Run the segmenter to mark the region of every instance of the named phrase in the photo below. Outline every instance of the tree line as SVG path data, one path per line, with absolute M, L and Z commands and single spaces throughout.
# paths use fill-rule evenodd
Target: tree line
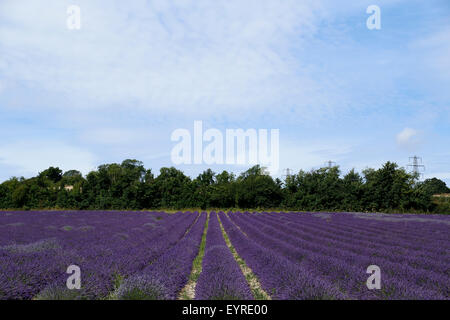
M 209 168 L 193 179 L 174 167 L 162 168 L 157 176 L 140 161 L 127 159 L 120 164 L 115 163 L 100 165 L 97 170 L 91 171 L 85 177 L 77 170 L 63 171 L 56 167 L 51 167 L 28 179 L 14 177 L 0 184 L 0 209 L 41 209 L 45 208 L 107 210 L 174 209 L 199 208 L 204 209 L 274 209 L 306 211 L 362 211 L 429 212 L 450 213 L 450 206 L 442 206 L 433 202 L 432 195 L 450 192 L 445 183 L 437 178 L 428 179 L 420 183 L 417 176 L 408 172 L 394 163 L 388 162 L 378 169 L 365 169 L 360 173 L 352 170 L 343 175 L 338 166 L 306 171 L 301 170 L 296 174 L 289 175 L 283 180 L 269 176 L 263 168 L 257 165 L 238 175 L 225 171 L 216 174 Z

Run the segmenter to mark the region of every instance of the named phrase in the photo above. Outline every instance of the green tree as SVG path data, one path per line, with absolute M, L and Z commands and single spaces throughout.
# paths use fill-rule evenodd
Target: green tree
M 177 168 L 161 168 L 157 177 L 138 160 L 126 159 L 120 164 L 114 163 L 100 165 L 97 169 L 90 172 L 85 177 L 77 170 L 62 171 L 56 167 L 50 167 L 31 178 L 12 178 L 0 184 L 0 208 L 50 208 L 54 207 L 76 209 L 117 209 L 168 208 L 179 209 L 196 207 L 207 208 L 267 208 L 280 207 L 293 210 L 331 210 L 365 211 L 396 210 L 401 211 L 418 210 L 425 212 L 450 212 L 450 206 L 445 198 L 433 199 L 431 195 L 450 192 L 444 181 L 434 178 L 419 182 L 416 176 L 407 172 L 394 163 L 387 162 L 379 169 L 366 169 L 360 174 L 353 169 L 341 177 L 339 167 L 323 168 L 307 172 L 300 170 L 297 174 L 291 175 L 282 182 L 279 178 L 274 179 L 261 167 L 257 165 L 250 168 L 236 178 L 234 174 L 226 171 L 216 174 L 210 169 L 205 170 L 193 180 Z
M 282 199 L 282 192 L 280 187 L 273 179 L 270 175 L 267 175 L 264 169 L 258 165 L 256 165 L 241 174 L 236 181 L 237 185 L 236 190 L 236 202 L 239 207 L 244 208 L 269 208 L 278 207 Z
M 61 170 L 57 167 L 49 167 L 49 168 L 40 173 L 39 172 L 39 177 L 48 179 L 55 183 L 59 182 L 62 178 L 62 170 Z
M 398 208 L 398 209 L 402 210 L 410 208 L 412 204 L 413 188 L 417 179 L 415 175 L 407 173 L 404 168 L 399 168 L 397 164 L 391 162 L 387 162 L 379 170 L 367 169 L 363 171 L 365 182 L 363 203 L 370 211 L 379 210 L 386 210 Z
M 216 175 L 216 183 L 212 186 L 212 190 L 210 196 L 210 206 L 217 208 L 232 208 L 236 207 L 236 182 L 235 175 L 224 170 L 222 173 Z
M 427 179 L 424 181 L 418 184 L 418 188 L 428 195 L 433 195 L 438 194 L 449 193 L 450 189 L 447 187 L 445 182 L 439 179 L 435 178 L 430 178 L 432 179 Z
M 195 206 L 191 200 L 193 190 L 190 177 L 185 176 L 183 172 L 173 167 L 167 168 L 160 168 L 160 174 L 156 177 L 154 182 L 155 186 L 156 196 L 155 203 L 157 207 L 164 208 L 171 208 L 178 209 Z
M 348 211 L 362 211 L 363 209 L 362 199 L 363 195 L 363 180 L 360 174 L 353 169 L 347 173 L 344 177 L 342 182 L 343 192 L 343 200 L 342 204 L 341 209 Z

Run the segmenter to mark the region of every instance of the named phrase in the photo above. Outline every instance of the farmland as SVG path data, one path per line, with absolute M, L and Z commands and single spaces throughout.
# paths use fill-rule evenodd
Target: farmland
M 196 299 L 200 300 L 229 299 L 440 299 L 450 299 L 450 216 L 426 215 L 401 215 L 349 213 L 241 212 L 180 212 L 174 213 L 139 211 L 0 211 L 0 299 Z M 68 266 L 78 266 L 81 274 L 81 288 L 71 290 L 66 286 Z M 366 284 L 368 276 L 367 267 L 377 265 L 381 271 L 381 288 L 370 290 Z

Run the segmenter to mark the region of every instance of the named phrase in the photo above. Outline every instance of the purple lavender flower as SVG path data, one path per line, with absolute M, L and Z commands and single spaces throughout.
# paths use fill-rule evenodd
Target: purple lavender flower
M 143 274 L 144 275 L 138 275 L 127 278 L 120 286 L 116 292 L 115 295 L 116 298 L 122 300 L 163 300 L 168 299 L 169 295 L 166 288 L 162 282 L 158 279 L 154 277 Z
M 206 240 L 205 254 L 202 265 L 202 271 L 197 282 L 196 289 L 196 299 L 203 300 L 228 300 L 253 299 L 250 289 L 247 282 L 238 265 L 226 244 L 222 234 L 216 212 L 211 212 Z

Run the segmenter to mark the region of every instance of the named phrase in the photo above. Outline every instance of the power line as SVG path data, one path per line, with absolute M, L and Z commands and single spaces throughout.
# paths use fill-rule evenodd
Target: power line
M 285 177 L 285 181 L 286 180 L 292 176 L 292 170 L 288 168 L 286 169 L 284 169 L 285 174 L 282 176 Z
M 412 164 L 408 164 L 408 167 L 412 167 L 412 170 L 415 175 L 419 176 L 424 175 L 418 171 L 421 169 L 425 170 L 425 166 L 422 164 L 418 164 L 420 163 L 418 162 L 422 163 L 422 158 L 417 156 L 408 157 L 410 162 L 412 158 Z
M 329 168 L 333 168 L 332 167 L 336 166 L 336 162 L 330 160 L 326 162 L 325 161 L 325 165 Z

